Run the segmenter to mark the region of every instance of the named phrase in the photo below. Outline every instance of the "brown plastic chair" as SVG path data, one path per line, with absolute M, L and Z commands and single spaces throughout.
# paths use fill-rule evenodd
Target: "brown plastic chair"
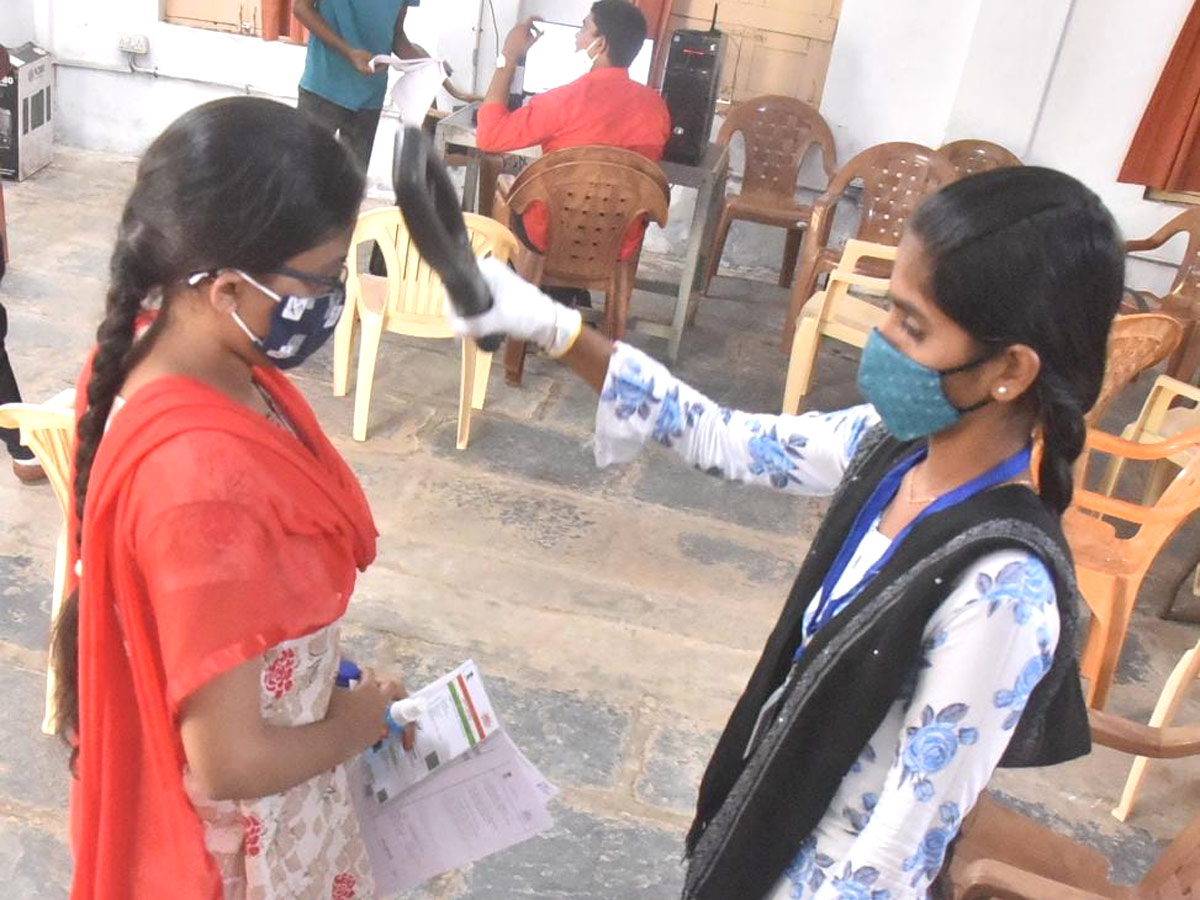
M 1163 314 L 1145 313 L 1116 317 L 1109 334 L 1105 373 L 1098 399 L 1086 416 L 1086 422 L 1091 427 L 1097 426 L 1120 391 L 1144 372 L 1171 356 L 1179 345 L 1184 328 L 1172 317 Z
M 843 248 L 829 246 L 835 208 L 844 199 L 851 182 L 862 182 L 860 202 L 861 216 L 857 230 L 851 237 L 873 243 L 894 246 L 899 244 L 908 219 L 925 196 L 958 177 L 956 170 L 946 157 L 928 147 L 912 143 L 895 142 L 878 145 L 861 152 L 840 169 L 823 195 L 814 202 L 801 253 L 800 274 L 793 286 L 789 312 L 784 326 L 783 345 L 785 352 L 790 349 L 798 315 L 813 293 L 819 276 L 835 269 Z M 889 265 L 864 266 L 864 274 L 876 277 L 890 277 Z
M 952 163 L 961 177 L 1002 168 L 1023 166 L 1022 162 L 1015 154 L 998 144 L 980 139 L 964 139 L 944 144 L 938 151 Z
M 1126 252 L 1139 252 L 1157 249 L 1178 234 L 1187 233 L 1188 241 L 1174 280 L 1167 294 L 1160 298 L 1147 291 L 1129 291 L 1152 309 L 1173 316 L 1184 326 L 1184 333 L 1179 348 L 1168 364 L 1167 374 L 1187 383 L 1194 383 L 1200 367 L 1200 209 L 1190 209 L 1175 217 L 1147 239 L 1126 241 Z
M 604 332 L 614 339 L 623 338 L 641 249 L 623 262 L 619 258 L 626 234 L 635 222 L 646 219 L 665 226 L 669 205 L 669 187 L 661 168 L 638 153 L 610 147 L 577 147 L 549 154 L 534 162 L 518 176 L 505 200 L 510 215 L 523 216 L 533 203 L 543 203 L 549 212 L 549 245 L 544 253 L 532 251 L 521 253 L 517 270 L 533 284 L 605 291 Z M 506 378 L 511 385 L 520 385 L 526 350 L 525 342 L 509 340 L 505 358 Z
M 788 229 L 779 282 L 782 288 L 792 284 L 804 230 L 811 215 L 811 205 L 796 203 L 795 196 L 800 166 L 813 145 L 820 149 L 827 182 L 836 172 L 836 152 L 831 131 L 816 109 L 795 98 L 775 95 L 766 95 L 744 101 L 731 108 L 717 138 L 717 144 L 727 146 L 737 132 L 743 134 L 745 145 L 745 164 L 741 193 L 726 198 L 717 227 L 703 291 L 706 295 L 712 279 L 717 272 L 730 227 L 735 219 Z
M 1138 885 L 1130 887 L 1111 884 L 1108 877 L 1109 860 L 1094 849 L 1079 844 L 1000 804 L 985 793 L 965 821 L 943 880 L 953 900 L 983 900 L 988 897 L 1009 900 L 1175 900 L 1200 895 L 1200 816 L 1195 817 L 1180 833 Z M 1093 742 L 1122 752 L 1160 758 L 1181 758 L 1200 754 L 1200 725 L 1183 728 L 1157 728 L 1140 725 L 1109 714 L 1091 711 L 1091 727 Z
M 1080 667 L 1088 680 L 1087 705 L 1101 710 L 1106 703 L 1139 590 L 1150 565 L 1182 524 L 1200 507 L 1200 452 L 1200 429 L 1192 429 L 1159 443 L 1138 443 L 1089 428 L 1084 454 L 1095 452 L 1123 461 L 1155 462 L 1188 453 L 1189 461 L 1154 502 L 1134 503 L 1077 486 L 1071 506 L 1063 516 L 1063 526 L 1074 557 L 1079 589 L 1092 614 Z M 1121 535 L 1111 520 L 1123 525 Z M 1086 458 L 1080 471 L 1086 474 Z

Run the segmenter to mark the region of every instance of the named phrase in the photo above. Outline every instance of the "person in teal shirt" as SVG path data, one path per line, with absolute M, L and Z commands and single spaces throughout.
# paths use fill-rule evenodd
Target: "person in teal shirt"
M 387 86 L 387 68 L 375 70 L 369 61 L 376 55 L 394 53 L 405 60 L 425 56 L 424 51 L 412 44 L 405 34 L 404 23 L 408 7 L 419 5 L 420 0 L 295 0 L 294 11 L 297 18 L 310 32 L 305 69 L 300 82 L 298 107 L 335 133 L 348 145 L 365 170 L 368 165 Z

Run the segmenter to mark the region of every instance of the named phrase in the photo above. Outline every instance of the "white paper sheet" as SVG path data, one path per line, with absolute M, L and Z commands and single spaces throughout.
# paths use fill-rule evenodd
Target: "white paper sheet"
M 444 766 L 399 797 L 382 804 L 375 801 L 366 783 L 365 762 L 350 766 L 351 785 L 378 892 L 383 895 L 411 888 L 438 874 L 461 867 L 530 838 L 554 824 L 545 804 L 557 790 L 529 763 L 504 731 L 497 731 L 458 760 Z
M 409 125 L 421 125 L 437 94 L 438 90 L 447 76 L 443 61 L 429 58 L 404 60 L 393 54 L 381 54 L 372 58 L 371 63 L 378 69 L 386 66 L 400 72 L 391 93 L 390 104 L 398 110 L 402 123 Z
M 451 672 L 411 695 L 426 704 L 426 711 L 417 720 L 413 750 L 405 751 L 399 736 L 390 736 L 363 755 L 368 789 L 380 804 L 398 796 L 442 766 L 461 756 L 498 729 L 499 723 L 474 661 L 468 660 Z

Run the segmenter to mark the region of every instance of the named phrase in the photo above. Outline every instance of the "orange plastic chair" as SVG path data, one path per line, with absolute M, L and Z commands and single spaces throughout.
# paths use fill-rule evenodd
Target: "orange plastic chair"
M 896 142 L 878 145 L 861 152 L 839 170 L 823 195 L 814 202 L 801 253 L 800 273 L 793 286 L 789 311 L 785 323 L 782 345 L 785 351 L 790 348 L 801 309 L 814 292 L 818 277 L 836 268 L 843 249 L 829 246 L 836 205 L 845 199 L 850 184 L 860 181 L 862 188 L 859 204 L 861 215 L 854 239 L 896 247 L 903 235 L 907 221 L 925 196 L 958 177 L 958 173 L 948 159 L 937 151 L 919 144 Z M 890 277 L 890 266 L 872 265 L 864 273 L 876 277 Z
M 1138 417 L 1124 429 L 1121 435 L 1124 439 L 1145 443 L 1160 442 L 1193 428 L 1200 428 L 1200 389 L 1179 381 L 1167 375 L 1160 375 L 1155 381 Z M 1144 488 L 1144 502 L 1150 502 L 1159 496 L 1181 468 L 1185 467 L 1197 451 L 1187 451 L 1156 462 L 1151 469 Z M 1159 613 L 1161 618 L 1200 624 L 1195 617 L 1177 613 L 1175 603 L 1183 582 L 1181 580 L 1164 591 L 1166 601 Z M 1109 464 L 1100 491 L 1110 496 L 1119 480 L 1122 467 L 1120 459 Z M 1196 570 L 1192 594 L 1200 595 L 1200 546 L 1193 550 L 1193 564 L 1185 572 Z
M 961 177 L 1000 168 L 1022 166 L 1022 162 L 1016 155 L 999 144 L 979 139 L 964 139 L 944 144 L 938 151 L 952 163 Z
M 454 337 L 444 316 L 445 290 L 438 275 L 419 254 L 410 238 L 398 207 L 384 207 L 361 214 L 351 241 L 351 259 L 361 245 L 377 244 L 384 260 L 387 276 L 372 275 L 352 268 L 347 281 L 347 304 L 334 334 L 334 395 L 344 397 L 348 390 L 350 353 L 356 323 L 362 323 L 352 437 L 359 442 L 366 439 L 374 372 L 383 332 L 445 340 Z M 464 340 L 456 447 L 463 450 L 469 442 L 472 411 L 483 407 L 493 354 L 480 351 L 473 340 Z M 517 238 L 496 221 L 469 213 L 464 216 L 474 252 L 478 258 L 492 257 L 507 263 L 519 252 Z
M 827 183 L 836 172 L 836 151 L 833 137 L 828 125 L 816 109 L 795 98 L 776 95 L 766 95 L 742 101 L 731 108 L 717 137 L 717 143 L 726 147 L 739 131 L 744 137 L 745 164 L 740 193 L 726 198 L 719 220 L 702 293 L 707 294 L 712 279 L 717 272 L 730 227 L 734 221 L 743 220 L 787 229 L 784 257 L 779 276 L 780 287 L 790 287 L 793 281 L 803 234 L 811 215 L 811 205 L 796 203 L 795 195 L 800 167 L 812 147 L 820 148 Z
M 1179 348 L 1168 364 L 1167 374 L 1187 383 L 1194 383 L 1200 368 L 1200 209 L 1189 209 L 1167 223 L 1148 239 L 1126 241 L 1126 252 L 1138 252 L 1157 249 L 1178 234 L 1188 234 L 1188 241 L 1174 280 L 1168 292 L 1161 298 L 1146 291 L 1129 291 L 1150 308 L 1172 316 L 1184 326 L 1184 334 Z
M 518 270 L 525 279 L 540 286 L 571 287 L 605 292 L 604 332 L 614 339 L 623 338 L 641 249 L 625 260 L 619 258 L 627 232 L 639 219 L 666 225 L 669 205 L 669 186 L 660 167 L 639 154 L 613 147 L 579 147 L 554 152 L 536 160 L 518 176 L 504 200 L 510 215 L 522 216 L 535 203 L 543 204 L 549 213 L 549 245 L 543 253 L 527 249 L 518 262 Z M 520 385 L 526 351 L 526 342 L 509 340 L 504 363 L 509 384 Z
M 0 406 L 0 427 L 19 430 L 21 443 L 33 452 L 43 467 L 63 515 L 57 544 L 51 601 L 51 623 L 55 621 L 65 595 L 69 565 L 73 557 L 68 548 L 67 523 L 74 503 L 71 476 L 75 429 L 74 390 L 66 390 L 45 404 L 12 403 Z M 46 705 L 42 729 L 45 734 L 55 734 L 56 716 L 53 702 L 55 681 L 54 669 L 48 665 L 47 672 Z
M 1200 895 L 1200 814 L 1192 819 L 1137 886 L 1127 887 L 1109 882 L 1109 860 L 1094 849 L 1083 846 L 1006 807 L 984 794 L 966 819 L 942 880 L 949 895 L 957 900 L 984 900 L 988 898 L 1019 900 L 1177 900 Z M 1200 754 L 1200 725 L 1183 728 L 1153 728 L 1093 710 L 1090 717 L 1093 742 L 1122 752 L 1162 758 L 1181 758 Z
M 1193 429 L 1159 443 L 1138 443 L 1089 428 L 1085 453 L 1100 453 L 1125 461 L 1157 462 L 1187 452 L 1191 459 L 1154 502 L 1138 504 L 1077 486 L 1072 504 L 1063 518 L 1063 526 L 1074 556 L 1079 588 L 1092 614 L 1081 662 L 1082 674 L 1089 679 L 1087 705 L 1101 710 L 1106 703 L 1138 593 L 1148 569 L 1168 540 L 1200 505 L 1200 443 L 1200 429 Z M 1119 536 L 1114 524 L 1104 519 L 1114 519 L 1133 533 Z

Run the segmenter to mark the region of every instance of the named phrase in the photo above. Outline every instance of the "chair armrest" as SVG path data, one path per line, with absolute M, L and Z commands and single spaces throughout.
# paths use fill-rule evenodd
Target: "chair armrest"
M 1163 225 L 1157 232 L 1146 238 L 1126 241 L 1125 246 L 1126 252 L 1140 252 L 1157 249 L 1181 231 L 1182 229 L 1175 225 L 1176 220 L 1172 219 Z
M 1167 727 L 1155 727 L 1134 722 L 1113 714 L 1091 709 L 1089 715 L 1092 737 L 1095 743 L 1133 755 L 1162 759 L 1177 759 L 1200 754 L 1200 725 Z
M 964 871 L 961 900 L 1049 900 L 1106 900 L 1100 895 L 1075 888 L 993 860 L 979 860 L 969 865 Z
M 1192 428 L 1166 440 L 1149 443 L 1143 443 L 1129 440 L 1094 429 L 1089 429 L 1086 444 L 1088 450 L 1107 454 L 1129 460 L 1146 461 L 1156 461 L 1169 458 L 1182 451 L 1192 449 L 1200 444 L 1200 428 Z

